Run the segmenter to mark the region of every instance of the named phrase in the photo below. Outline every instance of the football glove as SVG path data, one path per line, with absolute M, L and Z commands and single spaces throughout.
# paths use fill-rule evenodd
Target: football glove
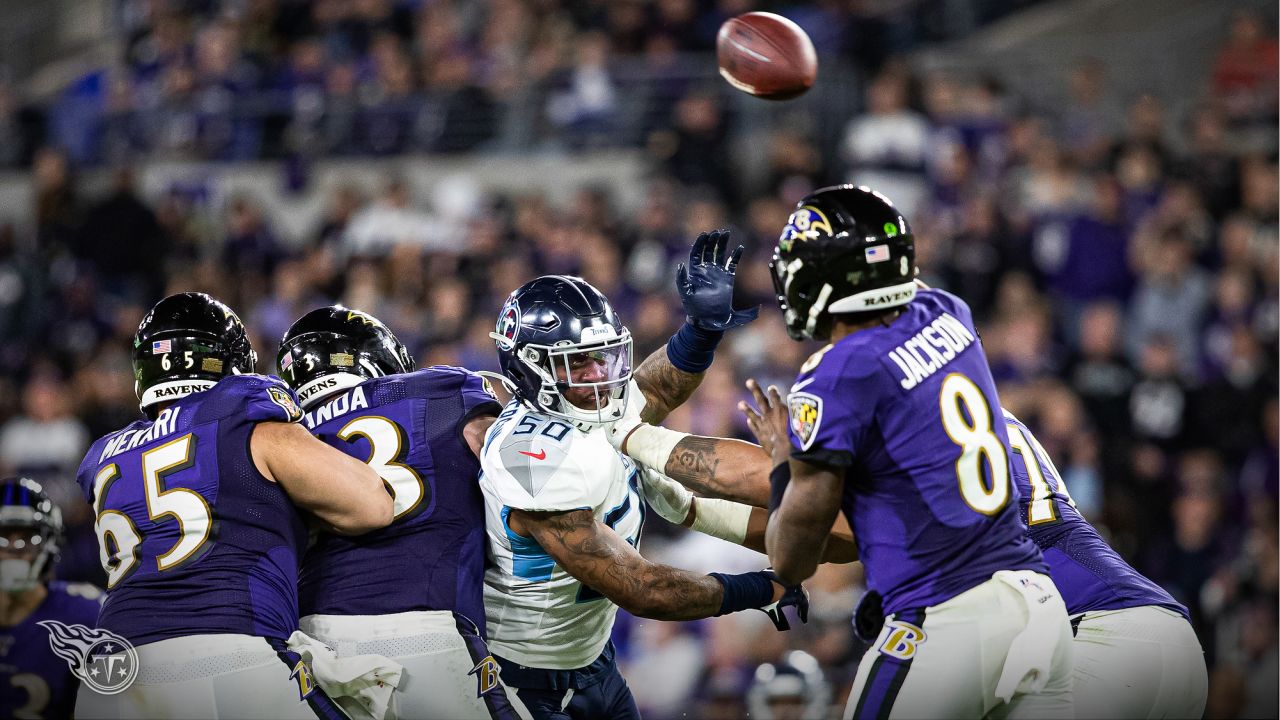
M 728 228 L 698 235 L 692 246 L 687 264 L 681 263 L 677 270 L 677 287 L 683 307 L 690 323 L 701 330 L 723 331 L 749 323 L 758 317 L 759 307 L 736 310 L 731 305 L 737 264 L 745 249 L 741 244 L 729 255 L 727 251 L 730 235 Z
M 648 467 L 642 465 L 638 467 L 644 499 L 657 514 L 669 522 L 678 525 L 683 524 L 687 518 L 693 499 L 692 493 L 679 483 Z
M 770 619 L 779 631 L 790 631 L 791 625 L 784 612 L 785 607 L 795 607 L 797 616 L 802 623 L 807 623 L 809 604 L 809 598 L 807 590 L 801 585 L 787 586 L 784 594 L 779 600 L 760 608 Z M 783 584 L 777 575 L 770 570 L 763 571 L 775 583 Z
M 884 624 L 885 620 L 881 594 L 873 590 L 869 590 L 861 597 L 854 614 L 854 630 L 858 638 L 864 642 L 870 644 L 876 640 Z

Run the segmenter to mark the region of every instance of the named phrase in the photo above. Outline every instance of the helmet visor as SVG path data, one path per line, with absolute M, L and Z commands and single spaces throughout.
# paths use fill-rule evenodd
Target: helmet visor
M 632 345 L 630 337 L 623 337 L 608 343 L 587 347 L 552 348 L 549 352 L 551 369 L 562 394 L 569 403 L 581 409 L 591 411 L 602 410 L 613 398 L 621 396 L 632 373 Z

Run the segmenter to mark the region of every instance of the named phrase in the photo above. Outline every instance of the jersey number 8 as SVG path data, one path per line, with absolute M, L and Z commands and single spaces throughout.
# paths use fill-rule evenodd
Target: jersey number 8
M 980 388 L 964 375 L 952 372 L 942 383 L 939 401 L 944 430 L 955 444 L 961 447 L 961 453 L 955 464 L 960 493 L 969 508 L 986 515 L 994 515 L 1007 504 L 1010 494 L 1010 483 L 1008 457 L 1004 445 L 993 431 L 993 418 L 990 407 Z M 990 470 L 991 486 L 984 481 L 983 458 Z

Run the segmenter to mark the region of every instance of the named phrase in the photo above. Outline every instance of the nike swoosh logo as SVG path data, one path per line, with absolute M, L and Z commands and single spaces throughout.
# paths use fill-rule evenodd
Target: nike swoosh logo
M 519 453 L 533 458 L 537 460 L 543 460 L 546 458 L 546 454 L 545 449 L 535 454 L 535 453 L 524 451 L 518 451 Z

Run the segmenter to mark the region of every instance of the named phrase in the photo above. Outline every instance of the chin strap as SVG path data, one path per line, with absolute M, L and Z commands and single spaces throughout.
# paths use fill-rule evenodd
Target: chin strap
M 494 381 L 502 385 L 506 389 L 508 393 L 514 396 L 516 393 L 516 385 L 506 375 L 490 371 L 481 370 L 477 371 L 473 371 L 475 374 Z

